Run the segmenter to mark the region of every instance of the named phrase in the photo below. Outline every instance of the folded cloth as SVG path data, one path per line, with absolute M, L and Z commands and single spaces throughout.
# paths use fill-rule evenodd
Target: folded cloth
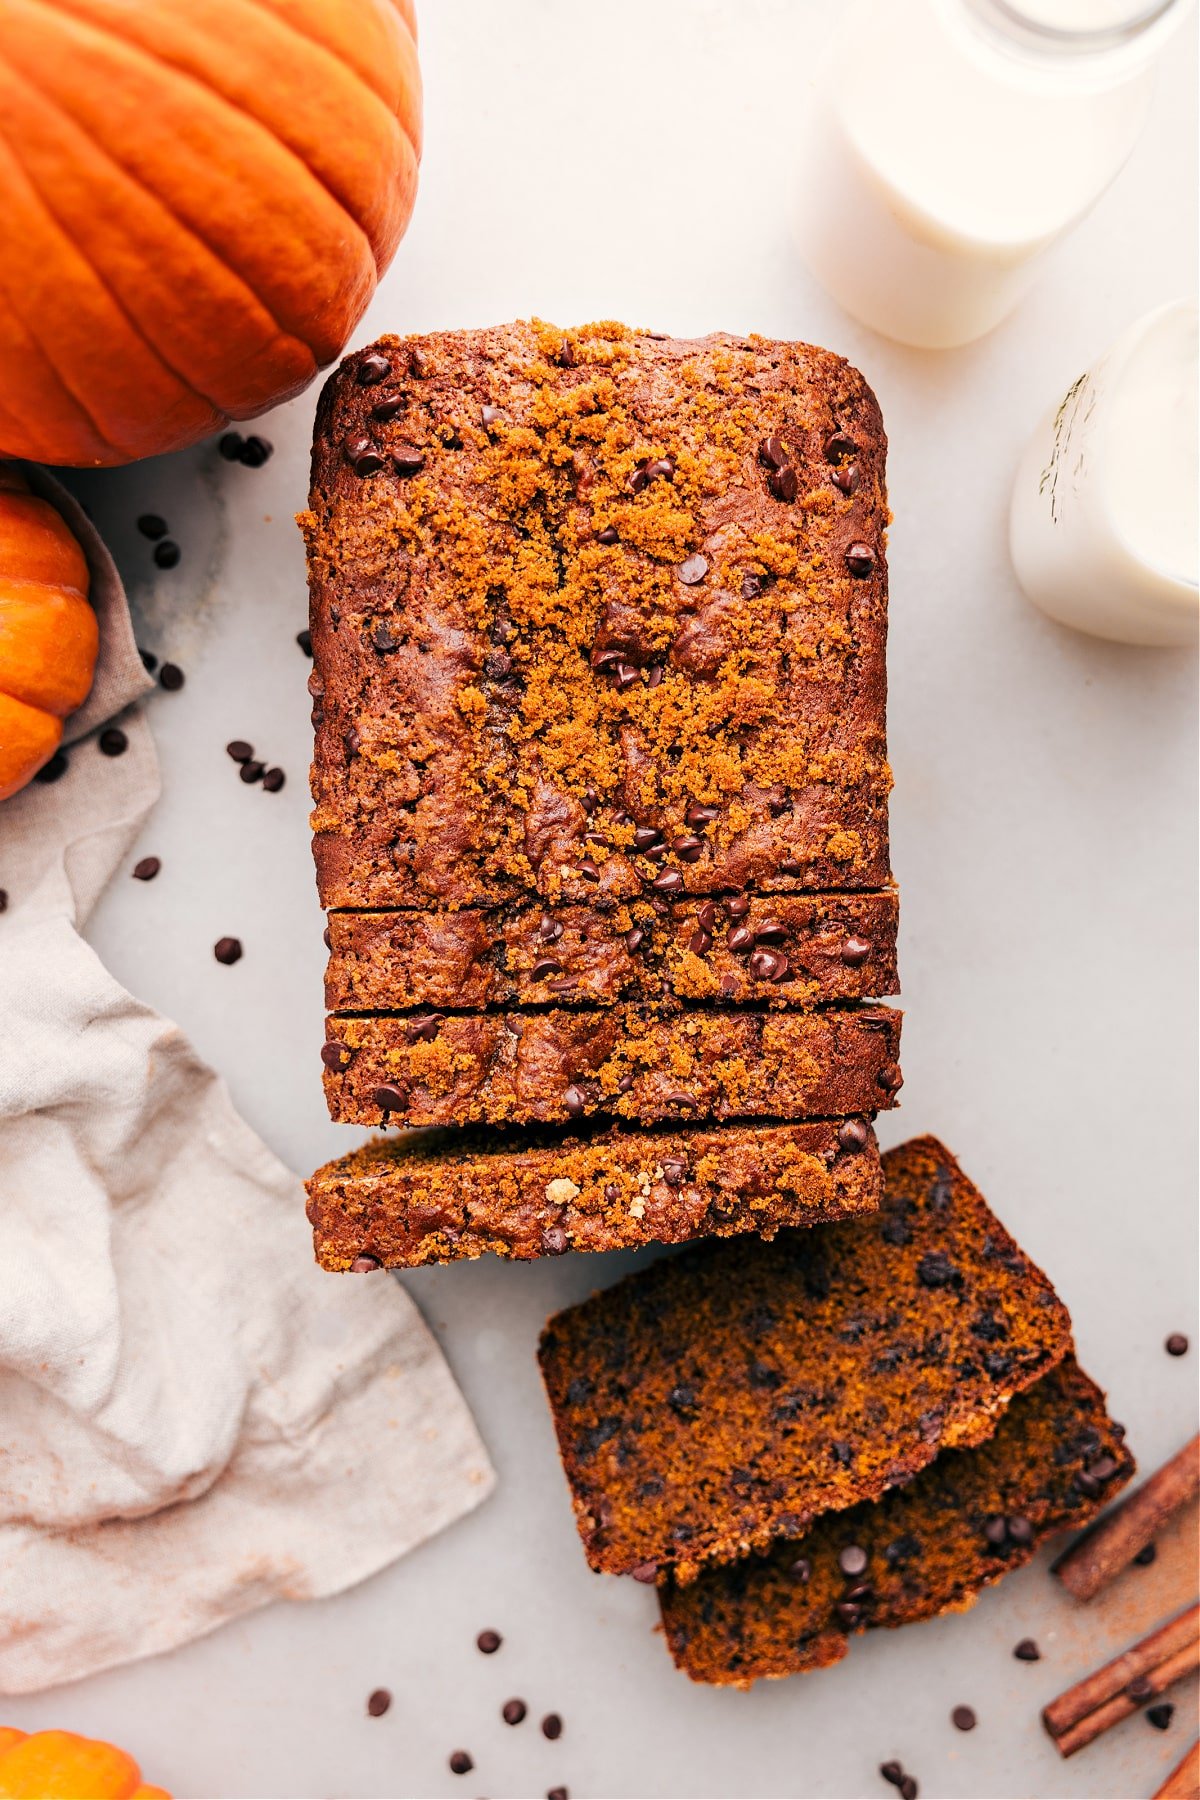
M 57 783 L 33 785 L 0 807 L 0 881 L 10 900 L 0 924 L 0 1692 L 27 1692 L 175 1646 L 273 1599 L 323 1597 L 363 1579 L 481 1502 L 495 1481 L 485 1450 L 439 1350 L 409 1296 L 387 1273 L 333 1278 L 314 1267 L 300 1184 L 239 1117 L 220 1078 L 199 1059 L 179 1030 L 119 987 L 77 932 L 159 792 L 153 740 L 135 703 L 147 682 L 116 570 L 82 512 L 44 472 L 29 470 L 32 485 L 59 507 L 87 551 L 102 639 L 94 693 L 68 724 L 69 770 Z M 89 734 L 119 711 L 129 743 L 124 756 L 102 756 Z

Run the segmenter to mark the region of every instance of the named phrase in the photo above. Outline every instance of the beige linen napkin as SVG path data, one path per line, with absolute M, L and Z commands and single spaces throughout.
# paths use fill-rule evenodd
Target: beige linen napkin
M 87 550 L 101 629 L 101 661 L 92 697 L 68 725 L 69 770 L 56 784 L 35 784 L 0 807 L 0 884 L 10 897 L 0 928 L 0 1692 L 27 1692 L 174 1646 L 273 1599 L 324 1596 L 361 1580 L 481 1502 L 495 1481 L 486 1453 L 441 1354 L 410 1298 L 387 1274 L 333 1277 L 314 1267 L 301 1186 L 236 1113 L 221 1079 L 200 1061 L 178 1029 L 121 989 L 77 932 L 159 792 L 150 729 L 136 708 L 122 715 L 128 752 L 107 758 L 90 734 L 147 688 L 118 575 L 86 518 L 55 482 L 31 469 L 30 481 L 59 507 Z

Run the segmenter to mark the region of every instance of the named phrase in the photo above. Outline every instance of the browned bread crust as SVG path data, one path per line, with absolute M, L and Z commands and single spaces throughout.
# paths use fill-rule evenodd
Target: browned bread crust
M 315 669 L 314 845 L 321 898 L 328 907 L 489 907 L 523 893 L 589 904 L 661 891 L 880 889 L 887 885 L 885 437 L 874 395 L 843 359 L 810 345 L 722 335 L 680 341 L 601 322 L 570 332 L 527 321 L 491 329 L 385 339 L 344 361 L 319 401 L 307 533 Z
M 749 1237 L 700 1247 L 659 1262 L 551 1319 L 542 1337 L 540 1359 L 581 1536 L 590 1565 L 609 1573 L 670 1573 L 685 1583 L 706 1565 L 765 1550 L 776 1536 L 797 1537 L 823 1513 L 842 1511 L 910 1480 L 943 1450 L 978 1443 L 991 1436 L 1009 1402 L 1054 1366 L 1070 1349 L 1070 1319 L 1042 1272 L 1021 1252 L 940 1142 L 924 1137 L 884 1156 L 885 1198 L 880 1213 L 817 1231 L 782 1233 L 770 1246 Z
M 664 998 L 809 1006 L 896 994 L 897 896 L 892 889 L 880 893 L 748 896 L 702 901 L 691 899 L 672 905 L 638 900 L 603 909 L 595 905 L 516 902 L 505 908 L 331 914 L 325 1003 L 330 1011 L 385 1011 L 424 1008 L 484 1009 L 501 1005 L 610 1004 L 620 1000 Z
M 392 1121 L 414 1126 L 476 1123 L 564 1122 L 590 1115 L 607 1115 L 647 1123 L 680 1119 L 813 1118 L 871 1113 L 895 1101 L 900 1014 L 886 1007 L 831 1008 L 811 1013 L 701 1009 L 661 1012 L 652 1007 L 628 1005 L 599 1010 L 331 1018 L 327 1024 L 325 1084 L 332 1118 L 365 1125 Z
M 749 1232 L 770 1238 L 782 1227 L 810 1226 L 870 1211 L 879 1205 L 882 1180 L 875 1136 L 826 1121 L 772 1126 L 682 1127 L 628 1131 L 615 1126 L 584 1134 L 523 1133 L 516 1142 L 499 1132 L 435 1133 L 424 1139 L 379 1140 L 317 1171 L 306 1185 L 317 1261 L 328 1270 L 346 1270 L 363 1255 L 389 1267 L 410 1267 L 493 1254 L 518 1260 L 575 1251 L 603 1251 Z
M 707 1568 L 690 1587 L 665 1586 L 658 1591 L 666 1638 L 676 1664 L 696 1681 L 745 1687 L 758 1678 L 783 1676 L 827 1666 L 847 1654 L 851 1634 L 872 1627 L 895 1627 L 971 1606 L 982 1589 L 1028 1561 L 1047 1536 L 1084 1526 L 1133 1475 L 1135 1464 L 1107 1413 L 1103 1394 L 1069 1356 L 1013 1401 L 989 1440 L 971 1449 L 947 1450 L 907 1485 L 845 1511 L 826 1514 L 803 1536 L 777 1542 L 767 1554 Z M 838 1560 L 852 1547 L 866 1553 L 863 1573 L 848 1576 Z

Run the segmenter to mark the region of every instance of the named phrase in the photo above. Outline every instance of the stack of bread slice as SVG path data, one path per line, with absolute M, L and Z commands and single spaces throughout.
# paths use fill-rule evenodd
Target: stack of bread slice
M 1084 1525 L 1131 1476 L 1134 1464 L 1097 1388 L 1075 1364 L 1069 1315 L 1045 1276 L 1020 1250 L 941 1143 L 925 1137 L 885 1155 L 886 1194 L 880 1212 L 819 1230 L 695 1247 L 658 1262 L 550 1320 L 540 1358 L 584 1549 L 593 1569 L 656 1582 L 667 1643 L 677 1664 L 697 1681 L 731 1685 L 823 1667 L 843 1657 L 853 1632 L 906 1623 L 970 1605 L 982 1588 L 1027 1561 L 1048 1534 Z
M 898 1092 L 899 1013 L 875 1002 L 895 991 L 896 898 L 887 855 L 885 437 L 871 390 L 840 357 L 803 345 L 721 335 L 685 342 L 602 323 L 566 333 L 538 322 L 380 342 L 344 362 L 320 401 L 307 532 L 312 603 L 315 861 L 328 924 L 326 1095 L 336 1121 L 438 1130 L 436 1138 L 393 1137 L 339 1159 L 308 1183 L 318 1257 L 329 1268 L 415 1265 L 492 1251 L 520 1257 L 794 1227 L 874 1209 L 881 1189 L 872 1119 Z

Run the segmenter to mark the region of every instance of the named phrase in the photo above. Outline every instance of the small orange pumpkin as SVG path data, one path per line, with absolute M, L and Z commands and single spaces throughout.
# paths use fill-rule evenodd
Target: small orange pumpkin
M 411 0 L 5 0 L 0 7 L 0 192 L 0 454 L 55 464 L 112 465 L 179 448 L 298 392 L 340 352 L 390 260 L 413 211 L 421 140 L 421 89 Z
M 139 1766 L 128 1754 L 107 1743 L 58 1730 L 26 1734 L 11 1728 L 0 1727 L 0 1800 L 171 1800 L 163 1789 L 142 1784 Z
M 18 469 L 0 463 L 0 801 L 19 791 L 50 758 L 61 743 L 64 719 L 82 704 L 92 687 L 98 648 L 98 626 L 89 598 L 89 569 L 82 549 L 54 506 L 31 493 Z

